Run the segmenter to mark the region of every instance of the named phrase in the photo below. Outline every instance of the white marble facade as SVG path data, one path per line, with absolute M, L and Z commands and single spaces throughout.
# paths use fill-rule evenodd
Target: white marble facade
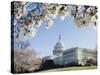
M 62 41 L 61 40 L 61 36 L 60 34 L 59 39 L 55 46 L 53 51 L 53 55 L 54 59 L 53 59 L 55 64 L 62 65 L 63 65 L 63 60 L 62 56 L 63 58 L 64 45 Z
M 62 41 L 61 40 L 61 36 L 60 34 L 59 39 L 54 47 L 53 54 L 53 55 L 48 57 L 47 59 L 52 59 L 53 60 L 55 64 L 62 65 L 79 65 L 79 64 L 83 65 L 87 62 L 84 60 L 89 59 L 90 59 L 94 57 L 97 57 L 96 50 L 90 49 L 78 48 L 78 47 L 67 49 L 65 51 L 64 46 L 64 45 Z
M 72 48 L 68 49 L 63 52 L 63 59 L 64 65 L 85 65 L 88 58 L 89 59 L 93 59 L 94 57 L 95 55 L 96 57 L 96 50 L 91 49 L 87 49 L 81 48 L 75 47 L 77 48 Z

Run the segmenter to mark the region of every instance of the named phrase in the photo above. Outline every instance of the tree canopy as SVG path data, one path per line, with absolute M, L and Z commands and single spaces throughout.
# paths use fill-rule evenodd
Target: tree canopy
M 97 26 L 97 7 L 95 6 L 79 5 L 65 4 L 49 3 L 42 3 L 32 2 L 28 2 L 14 1 L 13 3 L 12 1 L 11 13 L 12 11 L 11 16 L 12 23 L 11 21 L 12 29 L 12 36 L 14 36 L 14 38 L 19 38 L 23 37 L 32 36 L 34 37 L 38 29 L 42 24 L 43 23 L 44 23 L 46 28 L 48 29 L 52 27 L 54 24 L 53 19 L 57 17 L 60 17 L 62 21 L 63 20 L 64 20 L 66 16 L 67 16 L 71 17 L 74 21 L 77 27 L 79 27 L 91 25 Z

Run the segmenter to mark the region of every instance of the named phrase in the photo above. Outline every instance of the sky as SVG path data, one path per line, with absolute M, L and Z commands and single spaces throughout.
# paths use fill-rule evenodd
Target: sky
M 57 42 L 59 38 L 59 35 L 61 35 L 61 39 L 64 44 L 64 48 L 65 50 L 69 48 L 75 47 L 84 48 L 88 48 L 92 49 L 96 48 L 97 38 L 97 34 L 96 30 L 92 29 L 94 28 L 92 27 L 91 26 L 78 28 L 75 24 L 73 20 L 69 17 L 66 17 L 64 21 L 60 21 L 62 20 L 58 17 L 55 19 L 53 19 L 54 23 L 52 27 L 50 29 L 46 29 L 45 26 L 44 22 L 39 28 L 38 27 L 37 33 L 35 37 L 30 39 L 29 40 L 31 44 L 31 46 L 30 47 L 34 49 L 37 53 L 38 55 L 44 57 L 42 56 L 47 56 L 52 55 L 52 53 L 54 49 L 54 47 Z

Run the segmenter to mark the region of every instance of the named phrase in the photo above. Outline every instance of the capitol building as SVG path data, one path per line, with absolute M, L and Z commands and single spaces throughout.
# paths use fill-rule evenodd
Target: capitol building
M 80 48 L 76 47 L 74 48 L 64 49 L 64 44 L 61 40 L 61 35 L 60 35 L 58 40 L 54 47 L 53 51 L 53 55 L 51 56 L 47 56 L 43 58 L 43 61 L 49 60 L 53 60 L 55 64 L 60 65 L 64 65 L 62 66 L 67 65 L 85 65 L 86 64 L 86 60 L 91 59 L 95 60 L 97 63 L 97 51 L 95 48 L 94 50 L 92 49 Z

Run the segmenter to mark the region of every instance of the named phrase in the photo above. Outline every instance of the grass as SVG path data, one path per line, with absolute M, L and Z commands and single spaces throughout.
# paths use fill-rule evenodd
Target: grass
M 61 68 L 51 69 L 43 71 L 41 72 L 49 72 L 60 71 L 64 71 L 77 70 L 84 70 L 93 69 L 97 69 L 97 66 L 76 66 L 72 67 L 67 67 Z

